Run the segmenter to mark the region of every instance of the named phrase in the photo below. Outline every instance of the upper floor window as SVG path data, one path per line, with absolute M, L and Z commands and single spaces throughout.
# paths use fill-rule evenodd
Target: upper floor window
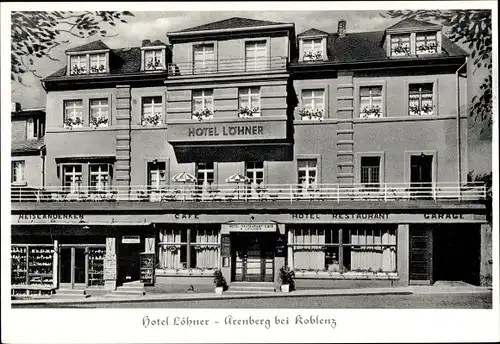
M 89 185 L 91 190 L 95 190 L 99 191 L 108 190 L 110 185 L 111 177 L 111 164 L 89 164 Z
M 214 44 L 201 44 L 193 46 L 193 66 L 195 74 L 202 73 L 208 73 L 216 71 L 216 66 L 215 51 Z
M 94 74 L 95 73 L 105 73 L 107 64 L 106 58 L 106 54 L 102 53 L 103 54 L 90 54 L 90 73 Z
M 377 118 L 382 116 L 382 86 L 361 86 L 360 89 L 360 117 L 365 118 Z
M 323 49 L 322 40 L 323 39 L 320 38 L 316 39 L 304 39 L 303 42 L 303 61 L 311 61 L 322 60 L 323 58 Z
M 306 189 L 317 184 L 317 159 L 301 159 L 297 161 L 298 173 L 298 183 Z
M 155 70 L 160 70 L 164 69 L 163 56 L 163 50 L 161 49 L 153 49 L 151 50 L 146 50 L 144 53 L 144 70 L 148 71 Z
M 302 109 L 298 112 L 302 120 L 318 120 L 323 119 L 324 114 L 325 102 L 325 98 L 324 100 L 325 93 L 324 89 L 307 89 L 302 91 Z
M 90 123 L 95 127 L 99 127 L 108 126 L 109 116 L 108 99 L 90 99 Z
M 68 100 L 64 102 L 64 125 L 67 127 L 83 127 L 83 104 L 82 100 Z
M 245 88 L 239 88 L 239 108 L 238 113 L 240 118 L 249 117 L 257 117 L 261 116 L 260 103 L 260 87 L 249 87 Z
M 82 184 L 82 167 L 81 163 L 76 165 L 63 165 L 63 186 L 67 188 L 69 192 L 74 193 L 80 191 Z
M 197 184 L 200 185 L 210 185 L 214 183 L 214 164 L 215 163 L 212 162 L 208 163 L 197 163 L 196 166 Z
M 32 117 L 27 119 L 27 138 L 29 139 L 40 138 L 44 136 L 45 125 L 45 121 L 41 118 Z
M 24 183 L 25 181 L 25 161 L 23 160 L 19 160 L 17 161 L 12 161 L 11 166 L 12 169 L 11 174 L 11 182 L 14 183 Z
M 166 173 L 166 162 L 153 161 L 152 162 L 148 162 L 147 166 L 148 172 L 148 186 L 153 189 L 159 189 L 167 184 Z
M 434 113 L 433 88 L 433 83 L 420 83 L 416 84 L 409 84 L 409 115 L 433 115 Z
M 82 55 L 74 55 L 70 56 L 70 74 L 73 75 L 87 74 L 87 58 L 86 54 Z
M 437 37 L 437 33 L 435 32 L 426 32 L 422 33 L 417 33 L 416 36 L 416 54 L 428 54 L 437 53 L 438 51 Z
M 363 189 L 379 189 L 380 185 L 380 157 L 371 157 L 361 157 L 361 184 L 363 185 Z
M 213 119 L 213 90 L 209 89 L 203 90 L 194 90 L 192 93 L 192 119 L 202 120 L 205 119 Z
M 391 35 L 391 56 L 407 56 L 411 55 L 411 38 L 410 34 L 400 34 L 398 35 Z
M 245 43 L 245 71 L 257 71 L 265 69 L 268 69 L 268 61 L 267 52 L 266 41 L 251 41 Z
M 264 181 L 264 164 L 261 160 L 260 162 L 246 162 L 245 167 L 246 175 L 249 179 L 249 183 L 252 184 L 259 185 L 257 184 L 262 184 Z
M 146 97 L 142 98 L 141 121 L 142 125 L 157 125 L 162 123 L 162 111 L 163 113 L 162 106 L 162 97 L 158 96 L 156 97 Z

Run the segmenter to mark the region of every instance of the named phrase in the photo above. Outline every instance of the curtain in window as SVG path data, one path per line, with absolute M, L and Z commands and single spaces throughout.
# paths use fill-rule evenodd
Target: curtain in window
M 294 261 L 294 269 L 299 270 L 305 269 L 306 270 L 324 270 L 325 266 L 325 252 L 322 244 L 325 244 L 325 234 L 324 230 L 306 229 L 294 230 L 294 244 L 309 244 L 306 246 L 295 246 L 293 259 Z
M 194 248 L 196 252 L 196 268 L 216 268 L 218 265 L 218 247 L 215 245 L 202 245 L 206 243 L 214 244 L 218 244 L 218 232 L 215 230 L 198 230 L 196 233 L 196 241 L 194 245 Z
M 168 269 L 178 269 L 182 268 L 180 256 L 180 249 L 181 245 L 172 243 L 177 243 L 181 242 L 181 230 L 167 230 L 160 232 L 160 243 L 170 243 L 168 244 L 161 245 L 160 254 L 160 267 Z
M 396 237 L 395 230 L 353 230 L 351 234 L 351 242 L 353 246 L 351 248 L 351 271 L 362 270 L 371 270 L 375 272 L 380 270 L 389 272 L 396 270 Z M 369 245 L 392 245 L 390 246 L 367 246 Z

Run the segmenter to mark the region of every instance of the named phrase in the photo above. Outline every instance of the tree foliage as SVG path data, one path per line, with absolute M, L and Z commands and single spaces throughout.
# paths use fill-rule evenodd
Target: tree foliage
M 413 18 L 419 20 L 432 20 L 440 22 L 444 26 L 450 29 L 447 35 L 453 42 L 467 45 L 471 53 L 472 62 L 476 68 L 485 68 L 489 70 L 489 75 L 485 78 L 480 86 L 480 94 L 473 97 L 470 110 L 470 114 L 478 122 L 486 123 L 490 128 L 492 123 L 492 17 L 492 10 L 392 10 L 380 16 L 394 18 Z
M 117 23 L 127 23 L 125 17 L 134 15 L 130 12 L 102 11 L 69 12 L 59 11 L 44 12 L 38 11 L 13 11 L 11 17 L 12 21 L 11 32 L 11 80 L 22 82 L 22 75 L 31 72 L 38 77 L 34 68 L 35 59 L 48 58 L 57 61 L 51 54 L 52 50 L 60 45 L 69 41 L 63 39 L 66 34 L 83 39 L 95 36 L 108 37 L 107 32 L 108 27 L 115 27 Z

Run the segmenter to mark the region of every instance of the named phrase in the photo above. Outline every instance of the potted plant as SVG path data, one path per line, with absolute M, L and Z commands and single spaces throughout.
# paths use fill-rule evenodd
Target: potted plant
M 66 118 L 64 122 L 65 127 L 69 128 L 73 128 L 75 126 L 82 126 L 83 124 L 83 119 L 79 117 L 72 118 L 70 117 L 68 118 Z
M 92 115 L 90 122 L 91 126 L 92 126 L 95 128 L 102 126 L 107 126 L 108 122 L 108 118 L 99 116 L 100 117 L 93 117 Z
M 362 111 L 363 118 L 368 118 L 372 117 L 379 118 L 381 115 L 381 110 L 379 106 L 377 105 L 374 106 L 370 108 L 369 107 L 365 107 Z
M 200 121 L 204 119 L 211 119 L 213 116 L 213 111 L 207 108 L 202 109 L 204 110 L 197 110 L 192 113 L 192 115 L 193 119 L 197 119 Z
M 316 119 L 323 120 L 323 109 L 302 109 L 300 110 L 299 111 L 299 115 L 300 115 L 302 120 L 306 118 L 311 119 L 309 120 Z
M 260 111 L 259 107 L 252 108 L 246 107 L 240 107 L 238 110 L 238 114 L 240 118 L 250 117 L 254 117 L 252 116 Z
M 149 124 L 151 124 L 155 126 L 161 123 L 161 114 L 157 113 L 153 115 L 143 116 L 142 121 L 142 125 L 145 126 Z
M 280 268 L 279 273 L 279 279 L 281 291 L 287 293 L 293 290 L 294 290 L 295 285 L 294 281 L 295 275 L 294 271 L 292 270 L 287 266 L 284 266 Z
M 215 293 L 218 295 L 222 295 L 223 291 L 227 288 L 227 284 L 225 279 L 221 271 L 222 270 L 217 269 L 216 271 L 215 269 L 214 275 Z
M 319 51 L 309 51 L 304 53 L 304 60 L 314 61 L 321 60 L 322 60 L 323 56 L 323 55 L 322 51 L 318 50 Z

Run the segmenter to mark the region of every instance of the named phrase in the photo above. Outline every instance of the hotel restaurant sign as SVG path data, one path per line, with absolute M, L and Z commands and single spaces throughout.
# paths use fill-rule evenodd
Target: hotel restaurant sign
M 278 120 L 258 120 L 235 122 L 214 122 L 210 121 L 188 122 L 168 122 L 170 129 L 168 136 L 168 142 L 185 142 L 222 141 L 255 140 L 286 139 L 286 119 L 280 119 Z
M 40 214 L 27 214 L 11 215 L 12 225 L 31 224 L 88 224 L 111 225 L 126 224 L 171 223 L 202 223 L 225 224 L 224 228 L 229 232 L 275 231 L 278 224 L 323 223 L 393 223 L 397 224 L 412 223 L 483 223 L 487 221 L 484 214 L 445 212 L 423 213 L 356 212 L 344 213 L 340 212 L 324 213 L 294 213 L 272 214 L 251 214 L 254 221 L 249 221 L 249 214 L 196 214 L 185 212 L 187 213 L 153 214 L 80 214 L 76 213 Z

